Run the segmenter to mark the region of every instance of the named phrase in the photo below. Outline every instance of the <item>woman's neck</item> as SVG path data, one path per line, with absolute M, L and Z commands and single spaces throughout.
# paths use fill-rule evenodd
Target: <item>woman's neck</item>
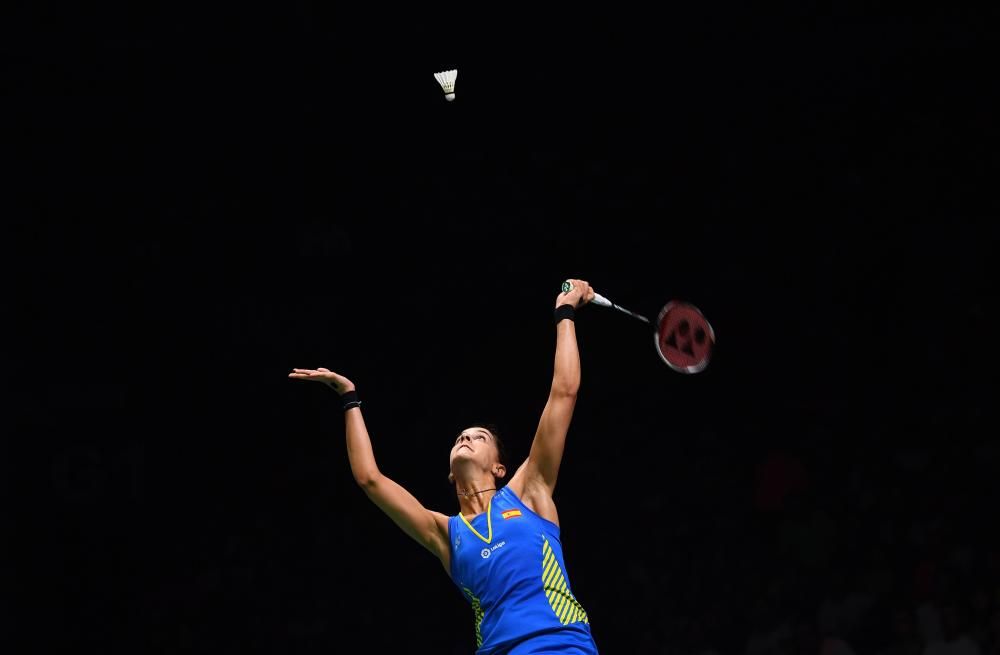
M 494 478 L 477 477 L 472 479 L 464 480 L 456 480 L 455 486 L 461 512 L 465 515 L 477 515 L 485 511 L 489 505 L 489 502 L 496 493 L 496 482 Z

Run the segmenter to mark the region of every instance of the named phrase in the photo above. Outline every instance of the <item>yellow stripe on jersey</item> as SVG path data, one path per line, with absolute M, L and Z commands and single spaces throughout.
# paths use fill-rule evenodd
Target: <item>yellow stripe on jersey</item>
M 474 614 L 475 622 L 475 629 L 476 643 L 477 647 L 481 647 L 482 643 L 481 624 L 484 616 L 484 612 L 481 607 L 481 603 L 468 588 L 463 587 L 463 591 L 466 593 L 470 600 Z
M 488 536 L 485 537 L 475 529 L 462 513 L 459 511 L 459 516 L 465 524 L 476 536 L 487 544 L 491 543 L 493 534 L 491 513 L 492 497 L 489 502 L 486 510 L 488 527 Z
M 567 624 L 581 621 L 589 624 L 589 619 L 582 607 L 569 590 L 565 578 L 548 541 L 543 538 L 542 581 L 547 600 L 562 624 Z

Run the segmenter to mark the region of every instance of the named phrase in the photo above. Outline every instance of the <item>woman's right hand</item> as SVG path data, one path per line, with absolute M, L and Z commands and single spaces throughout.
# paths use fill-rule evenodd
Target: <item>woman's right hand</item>
M 339 394 L 343 394 L 349 391 L 355 390 L 355 384 L 347 378 L 326 368 L 321 367 L 317 369 L 306 369 L 294 368 L 288 377 L 294 379 L 313 381 L 324 383 L 330 386 Z

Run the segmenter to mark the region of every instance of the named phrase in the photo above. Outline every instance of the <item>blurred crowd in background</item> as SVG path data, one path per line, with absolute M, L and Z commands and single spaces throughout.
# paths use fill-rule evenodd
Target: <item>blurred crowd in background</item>
M 643 549 L 626 547 L 634 532 L 618 531 L 593 552 L 573 543 L 568 560 L 588 587 L 582 593 L 602 652 L 667 653 L 673 655 L 1000 655 L 1000 546 L 995 482 L 1000 456 L 996 441 L 983 434 L 945 440 L 874 434 L 844 441 L 831 429 L 817 431 L 806 448 L 777 445 L 749 457 L 706 435 L 672 471 L 670 483 L 642 494 L 629 521 L 642 516 Z M 472 622 L 459 599 L 441 608 L 442 622 L 421 626 L 421 596 L 396 572 L 400 587 L 386 591 L 386 605 L 353 600 L 364 576 L 338 566 L 323 554 L 350 552 L 359 545 L 323 515 L 326 499 L 292 510 L 279 495 L 252 511 L 212 523 L 212 512 L 156 519 L 189 531 L 172 545 L 137 527 L 155 517 L 140 511 L 142 451 L 76 444 L 53 461 L 51 480 L 63 512 L 56 536 L 75 556 L 62 564 L 73 582 L 63 600 L 67 608 L 59 638 L 69 642 L 138 640 L 138 652 L 259 652 L 316 653 L 345 652 L 342 645 L 361 635 L 371 652 L 425 651 L 414 643 L 453 645 L 454 653 L 470 652 Z M 304 457 L 274 469 L 272 484 L 290 490 L 311 471 L 321 478 L 330 462 Z M 597 495 L 587 512 L 611 515 L 621 511 L 616 494 Z M 349 503 L 373 512 L 358 495 Z M 121 524 L 131 510 L 139 523 Z M 216 517 L 225 516 L 225 501 L 219 501 Z M 607 552 L 619 553 L 607 567 Z

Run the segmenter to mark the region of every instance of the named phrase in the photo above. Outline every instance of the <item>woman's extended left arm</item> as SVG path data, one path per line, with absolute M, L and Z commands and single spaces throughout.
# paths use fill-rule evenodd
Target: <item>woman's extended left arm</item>
M 573 317 L 559 319 L 556 325 L 556 346 L 552 382 L 548 398 L 536 430 L 528 457 L 509 482 L 525 500 L 538 495 L 551 497 L 555 487 L 569 428 L 572 418 L 581 381 L 581 365 Z M 571 291 L 560 293 L 556 300 L 556 306 L 569 305 L 575 311 L 592 300 L 595 294 L 587 281 L 569 280 L 572 285 Z

